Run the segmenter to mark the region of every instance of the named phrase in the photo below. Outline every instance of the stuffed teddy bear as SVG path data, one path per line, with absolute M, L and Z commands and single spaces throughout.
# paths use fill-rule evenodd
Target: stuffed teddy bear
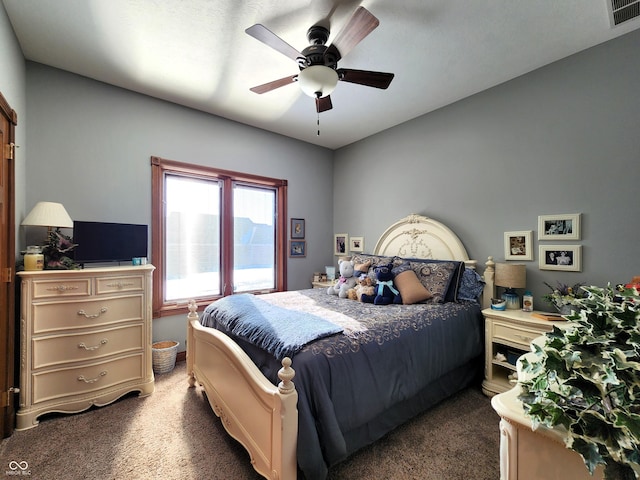
M 358 300 L 357 294 L 356 292 L 356 288 L 350 288 L 347 292 L 347 299 L 354 300 Z M 357 285 L 356 286 L 357 288 Z
M 373 295 L 374 291 L 373 281 L 366 273 L 362 273 L 358 278 L 356 282 L 356 286 L 352 288 L 347 291 L 347 298 L 358 301 L 362 301 L 362 294 Z
M 356 286 L 356 279 L 354 276 L 354 265 L 353 261 L 341 260 L 339 262 L 339 268 L 340 276 L 337 282 L 332 286 L 328 288 L 327 293 L 333 295 L 337 295 L 341 298 L 347 298 L 347 291 Z
M 376 284 L 374 287 L 374 293 L 370 295 L 363 294 L 361 302 L 372 303 L 376 305 L 402 304 L 402 299 L 400 293 L 394 286 L 393 281 L 394 275 L 392 271 L 393 263 L 377 265 L 374 270 L 376 278 Z

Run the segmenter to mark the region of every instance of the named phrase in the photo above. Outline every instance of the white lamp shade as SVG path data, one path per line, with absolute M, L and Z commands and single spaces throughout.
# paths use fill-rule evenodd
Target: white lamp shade
M 321 65 L 312 65 L 302 70 L 298 76 L 298 82 L 303 92 L 307 95 L 314 98 L 320 97 L 324 97 L 332 93 L 336 86 L 338 81 L 338 74 L 334 69 Z
M 73 221 L 62 204 L 51 202 L 38 202 L 35 206 L 23 221 L 21 225 L 28 226 L 39 226 L 54 227 L 73 228 Z

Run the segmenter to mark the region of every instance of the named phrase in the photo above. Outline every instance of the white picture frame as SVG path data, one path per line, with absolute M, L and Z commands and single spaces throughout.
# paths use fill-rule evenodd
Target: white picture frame
M 349 240 L 349 248 L 350 252 L 353 252 L 360 253 L 364 251 L 364 237 L 358 236 L 360 237 L 352 236 Z
M 574 214 L 540 215 L 538 218 L 538 240 L 580 240 L 581 236 L 580 231 L 580 224 L 581 214 L 578 213 Z
M 349 251 L 349 236 L 346 233 L 334 234 L 334 255 L 339 256 L 343 256 L 348 255 Z
M 544 245 L 539 245 L 539 269 L 543 270 L 572 271 L 581 272 L 581 245 Z
M 512 231 L 504 233 L 504 250 L 505 260 L 517 260 L 515 261 L 533 260 L 533 234 L 531 230 L 527 231 Z

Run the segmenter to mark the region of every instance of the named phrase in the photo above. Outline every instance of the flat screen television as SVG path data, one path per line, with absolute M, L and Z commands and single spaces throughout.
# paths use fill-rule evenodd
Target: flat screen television
M 73 249 L 75 262 L 82 265 L 86 263 L 102 263 L 131 261 L 135 257 L 147 257 L 148 237 L 148 225 L 85 221 L 74 221 L 73 232 L 73 243 L 78 245 Z

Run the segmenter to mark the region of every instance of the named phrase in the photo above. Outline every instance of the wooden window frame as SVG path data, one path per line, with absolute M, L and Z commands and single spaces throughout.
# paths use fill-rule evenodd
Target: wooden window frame
M 192 164 L 151 156 L 152 174 L 152 197 L 151 260 L 156 268 L 153 277 L 153 317 L 158 317 L 183 314 L 187 313 L 186 299 L 181 301 L 165 302 L 163 284 L 165 276 L 165 249 L 164 180 L 166 174 L 172 174 L 225 182 L 242 183 L 249 185 L 270 187 L 276 189 L 276 205 L 275 286 L 274 291 L 285 291 L 287 285 L 286 256 L 287 180 L 278 179 Z M 233 267 L 233 240 L 233 220 L 231 205 L 232 188 L 224 188 L 223 193 L 221 230 L 222 234 L 221 267 L 223 271 Z M 222 295 L 194 298 L 199 307 L 204 307 L 216 299 L 232 293 L 232 284 L 224 285 Z

